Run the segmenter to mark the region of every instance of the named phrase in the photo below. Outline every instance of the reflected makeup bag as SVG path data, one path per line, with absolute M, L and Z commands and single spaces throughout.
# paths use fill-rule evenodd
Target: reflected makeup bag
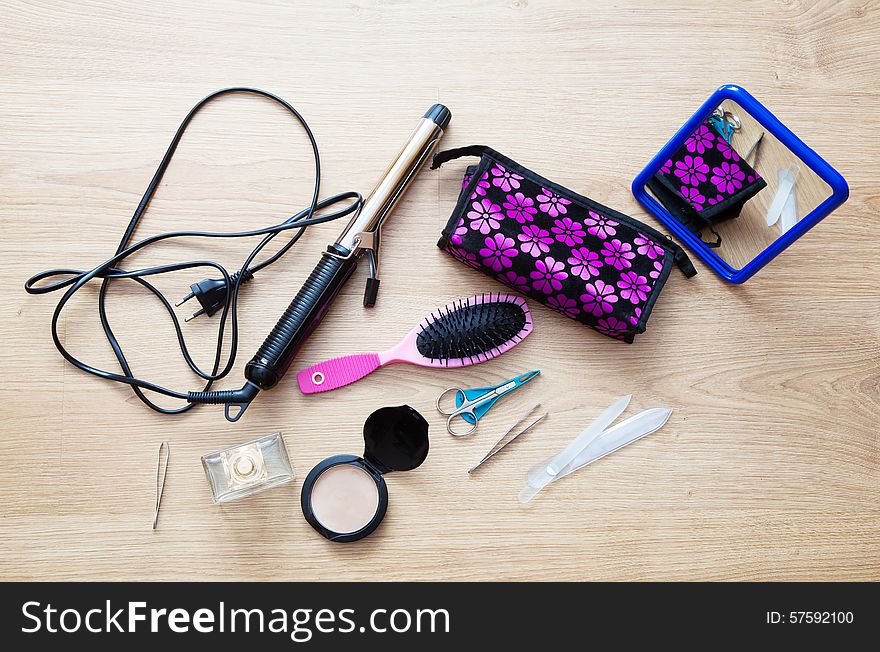
M 439 152 L 433 157 L 432 170 L 457 157 L 479 156 L 480 162 L 467 168 L 456 205 L 437 245 L 458 260 L 558 312 L 612 338 L 631 343 L 636 335 L 645 331 L 648 318 L 674 264 L 689 278 L 697 273 L 681 246 L 651 227 L 552 182 L 486 146 L 471 146 Z
M 744 160 L 723 135 L 716 130 L 711 119 L 705 120 L 647 184 L 650 189 L 671 214 L 697 236 L 702 238 L 702 231 L 707 228 L 716 236 L 715 242 L 705 242 L 710 247 L 718 247 L 721 243 L 721 236 L 712 227 L 718 223 L 738 216 L 746 202 L 767 185 L 764 179 Z

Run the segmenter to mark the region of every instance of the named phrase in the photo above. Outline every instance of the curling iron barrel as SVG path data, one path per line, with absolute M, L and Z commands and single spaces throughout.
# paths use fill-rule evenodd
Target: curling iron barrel
M 234 391 L 192 392 L 189 396 L 190 402 L 226 404 L 226 418 L 235 421 L 260 390 L 273 388 L 286 373 L 298 351 L 320 322 L 344 284 L 355 270 L 358 258 L 365 253 L 369 256 L 370 271 L 363 304 L 368 307 L 375 302 L 378 286 L 380 229 L 385 219 L 397 203 L 421 166 L 435 148 L 451 118 L 451 112 L 442 104 L 435 104 L 425 114 L 404 146 L 360 209 L 348 223 L 334 244 L 329 245 L 318 263 L 245 369 L 246 383 L 242 389 Z M 239 407 L 238 413 L 230 413 L 230 407 Z

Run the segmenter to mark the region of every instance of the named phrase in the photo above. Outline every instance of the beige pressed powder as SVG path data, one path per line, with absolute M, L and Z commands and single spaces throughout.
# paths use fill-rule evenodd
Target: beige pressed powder
M 360 467 L 352 464 L 338 464 L 323 471 L 316 480 L 311 492 L 311 508 L 315 517 L 322 526 L 336 533 L 351 533 L 359 531 L 370 523 L 376 514 L 379 504 L 379 492 L 375 481 L 369 473 Z
M 360 540 L 375 531 L 384 518 L 388 504 L 388 493 L 384 475 L 392 471 L 408 471 L 421 465 L 429 452 L 428 424 L 422 415 L 408 405 L 381 408 L 372 413 L 364 423 L 364 456 L 340 455 L 328 457 L 313 467 L 303 483 L 300 504 L 306 521 L 321 535 L 333 542 L 346 543 Z

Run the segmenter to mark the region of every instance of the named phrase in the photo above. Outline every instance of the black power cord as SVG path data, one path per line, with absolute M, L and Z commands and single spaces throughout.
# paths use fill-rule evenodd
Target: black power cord
M 355 192 L 341 193 L 319 201 L 321 171 L 317 142 L 307 122 L 293 106 L 282 98 L 261 89 L 246 87 L 230 87 L 211 93 L 194 106 L 180 124 L 133 215 L 113 256 L 90 270 L 54 269 L 37 274 L 26 281 L 25 290 L 31 294 L 45 294 L 67 288 L 55 308 L 51 323 L 51 331 L 54 344 L 64 358 L 77 368 L 101 378 L 129 385 L 141 401 L 157 412 L 168 414 L 182 413 L 196 406 L 191 402 L 179 408 L 164 408 L 153 402 L 144 392 L 151 392 L 186 401 L 188 395 L 135 377 L 109 322 L 106 311 L 106 294 L 111 281 L 119 279 L 133 280 L 148 290 L 162 303 L 172 320 L 182 357 L 193 372 L 206 381 L 203 391 L 209 390 L 214 382 L 226 376 L 234 365 L 238 342 L 238 297 L 241 286 L 257 272 L 278 261 L 297 242 L 308 226 L 331 221 L 357 212 L 362 204 L 362 196 Z M 314 187 L 310 206 L 279 224 L 255 230 L 235 232 L 183 231 L 161 233 L 130 244 L 135 231 L 167 168 L 187 127 L 199 110 L 216 98 L 233 93 L 255 94 L 276 102 L 292 114 L 309 138 L 314 160 Z M 150 276 L 199 267 L 215 268 L 222 278 L 204 279 L 191 286 L 191 292 L 184 300 L 195 297 L 203 308 L 192 316 L 204 313 L 210 316 L 221 309 L 214 359 L 211 372 L 205 372 L 191 358 L 179 321 L 172 305 L 160 291 L 145 278 Z M 123 372 L 117 373 L 96 368 L 74 357 L 62 344 L 58 331 L 58 322 L 65 305 L 77 291 L 94 279 L 102 279 L 98 300 L 98 310 L 102 328 Z M 173 238 L 236 238 L 263 236 L 237 271 L 230 275 L 222 265 L 212 261 L 193 261 L 162 265 L 128 271 L 119 266 L 128 256 L 154 243 Z M 254 259 L 279 233 L 295 230 L 288 241 L 266 260 L 254 264 Z M 230 351 L 221 367 L 226 320 L 230 318 Z M 342 207 L 323 214 L 318 213 L 344 202 Z M 45 280 L 60 276 L 65 278 L 41 285 Z

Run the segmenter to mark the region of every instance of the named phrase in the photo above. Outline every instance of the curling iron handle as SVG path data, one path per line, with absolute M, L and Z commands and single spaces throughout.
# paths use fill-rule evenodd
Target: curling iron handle
M 356 268 L 357 258 L 337 245 L 330 245 L 318 263 L 265 340 L 258 351 L 245 367 L 246 379 L 264 390 L 275 386 L 285 374 L 299 350 L 320 322 L 346 281 Z

